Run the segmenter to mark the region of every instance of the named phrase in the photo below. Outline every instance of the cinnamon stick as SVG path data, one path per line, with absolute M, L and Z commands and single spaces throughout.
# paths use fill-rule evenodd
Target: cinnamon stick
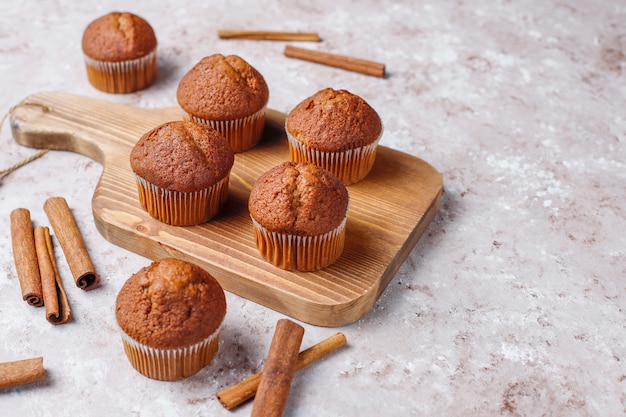
M 226 409 L 230 410 L 245 402 L 254 396 L 257 390 L 263 371 L 261 371 L 217 393 L 217 397 L 220 402 Z M 299 370 L 346 344 L 346 336 L 339 332 L 332 336 L 300 352 L 295 365 L 295 371 Z
M 12 245 L 15 265 L 19 282 L 21 287 L 22 297 L 29 305 L 39 307 L 43 305 L 43 293 L 35 245 L 33 227 L 29 210 L 22 208 L 17 208 L 11 212 L 10 219 L 11 227 Z
M 296 58 L 347 70 L 369 75 L 383 78 L 385 75 L 385 65 L 377 62 L 341 55 L 333 54 L 301 48 L 289 45 L 285 45 L 284 55 L 288 57 Z
M 282 416 L 289 393 L 299 349 L 304 332 L 303 327 L 287 319 L 282 319 L 278 321 L 268 354 L 265 367 L 258 388 L 253 405 L 251 417 L 271 417 Z
M 0 389 L 8 388 L 41 380 L 45 377 L 45 370 L 43 366 L 43 357 L 36 357 L 38 358 L 26 359 L 17 361 L 0 363 Z
M 37 226 L 34 231 L 35 239 L 35 243 L 43 291 L 43 295 L 47 321 L 53 324 L 65 324 L 71 317 L 71 309 L 59 275 L 52 246 L 51 236 L 47 227 L 43 226 Z
M 76 284 L 80 288 L 84 290 L 90 290 L 97 286 L 99 279 L 87 250 L 82 236 L 71 211 L 65 199 L 61 197 L 51 197 L 44 203 L 44 209 L 49 219 L 55 233 L 64 253 Z
M 318 34 L 314 32 L 299 32 L 277 31 L 244 30 L 243 30 L 218 30 L 218 36 L 223 39 L 240 39 L 263 40 L 294 41 L 306 41 L 319 42 L 321 40 Z

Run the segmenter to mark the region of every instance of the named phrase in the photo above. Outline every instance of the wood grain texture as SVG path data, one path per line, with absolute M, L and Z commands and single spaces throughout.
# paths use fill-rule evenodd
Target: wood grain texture
M 172 256 L 198 264 L 214 275 L 224 289 L 310 324 L 325 326 L 339 326 L 353 322 L 369 311 L 431 222 L 439 206 L 443 185 L 441 176 L 431 165 L 416 157 L 380 146 L 373 169 L 366 179 L 348 187 L 351 203 L 346 229 L 347 234 L 344 252 L 336 263 L 320 271 L 303 273 L 278 269 L 263 260 L 255 246 L 247 202 L 252 185 L 264 171 L 290 158 L 283 126 L 286 115 L 269 109 L 267 117 L 267 125 L 261 142 L 254 149 L 236 155 L 229 186 L 229 199 L 220 214 L 208 224 L 189 227 L 170 226 L 156 221 L 140 207 L 129 159 L 130 150 L 142 134 L 163 122 L 181 119 L 179 108 L 143 109 L 91 98 L 56 92 L 45 92 L 29 96 L 24 102 L 39 104 L 35 106 L 22 105 L 11 114 L 11 128 L 16 142 L 29 147 L 67 150 L 88 156 L 103 165 L 103 173 L 94 191 L 92 206 L 96 227 L 105 238 L 115 244 L 154 260 Z

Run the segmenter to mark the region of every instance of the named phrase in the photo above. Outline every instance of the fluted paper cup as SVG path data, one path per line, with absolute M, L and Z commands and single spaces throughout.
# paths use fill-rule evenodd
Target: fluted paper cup
M 84 58 L 89 82 L 97 89 L 109 93 L 113 93 L 120 94 L 133 92 L 146 88 L 155 81 L 157 69 L 156 49 L 145 56 L 135 59 L 116 62 L 96 60 L 85 55 Z
M 263 257 L 273 265 L 286 270 L 296 270 L 302 272 L 308 272 L 321 269 L 335 262 L 342 254 L 345 242 L 346 216 L 338 227 L 322 235 L 310 236 L 304 236 L 273 232 L 260 225 L 251 215 L 256 246 Z
M 243 152 L 255 146 L 261 138 L 265 122 L 266 106 L 261 109 L 252 115 L 243 118 L 227 120 L 214 120 L 202 118 L 183 111 L 183 118 L 195 122 L 209 125 L 221 133 L 227 140 L 235 153 Z
M 218 351 L 220 329 L 206 339 L 190 346 L 174 348 L 154 348 L 138 342 L 129 336 L 120 329 L 125 353 L 132 366 L 140 373 L 148 378 L 165 381 L 173 381 L 186 378 L 195 374 L 211 362 Z
M 178 226 L 186 226 L 195 225 L 207 222 L 218 214 L 221 207 L 227 199 L 228 195 L 229 175 L 208 188 L 193 192 L 182 192 L 169 190 L 156 186 L 135 174 L 140 204 L 152 217 L 167 224 Z
M 370 144 L 360 147 L 338 152 L 326 152 L 310 147 L 299 141 L 287 131 L 287 135 L 289 146 L 291 160 L 297 162 L 310 162 L 328 170 L 340 179 L 343 183 L 347 185 L 355 183 L 365 178 L 371 170 L 375 161 L 377 147 L 380 137 Z

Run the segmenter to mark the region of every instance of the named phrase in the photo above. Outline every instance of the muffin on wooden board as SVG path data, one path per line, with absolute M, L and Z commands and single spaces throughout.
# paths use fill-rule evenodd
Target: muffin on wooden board
M 368 175 L 375 161 L 376 149 L 383 130 L 382 123 L 378 114 L 364 99 L 348 91 L 326 88 L 301 102 L 289 112 L 285 125 L 290 151 L 290 156 L 293 161 L 307 161 L 312 162 L 332 172 L 346 184 L 356 183 Z
M 246 61 L 237 55 L 214 54 L 203 58 L 182 77 L 177 89 L 177 100 L 184 113 L 185 118 L 212 126 L 223 134 L 235 152 L 241 152 L 251 148 L 260 140 L 264 125 L 266 107 L 269 97 L 269 89 L 262 75 Z
M 116 319 L 120 328 L 125 352 L 132 366 L 143 375 L 153 379 L 171 381 L 188 377 L 198 372 L 212 360 L 218 350 L 220 332 L 226 313 L 226 301 L 224 292 L 217 280 L 201 267 L 185 261 L 172 258 L 168 258 L 152 263 L 132 275 L 124 284 L 117 295 L 116 304 Z
M 227 199 L 230 172 L 234 162 L 234 154 L 230 146 L 221 134 L 210 126 L 188 121 L 173 121 L 159 125 L 142 136 L 132 149 L 130 155 L 130 163 L 137 182 L 140 204 L 151 216 L 167 224 L 179 226 L 197 225 L 208 221 L 216 215 Z
M 136 15 L 126 12 L 111 12 L 92 21 L 85 29 L 82 39 L 82 47 L 89 82 L 96 88 L 102 91 L 110 93 L 129 93 L 146 88 L 155 81 L 157 70 L 157 40 L 153 29 L 147 21 Z
M 248 206 L 252 221 L 256 245 L 263 257 L 272 264 L 286 270 L 313 271 L 326 267 L 336 261 L 343 251 L 345 240 L 345 228 L 349 204 L 349 196 L 346 187 L 338 178 L 328 171 L 314 164 L 306 162 L 299 163 L 288 161 L 272 168 L 260 176 L 253 186 L 249 199 Z

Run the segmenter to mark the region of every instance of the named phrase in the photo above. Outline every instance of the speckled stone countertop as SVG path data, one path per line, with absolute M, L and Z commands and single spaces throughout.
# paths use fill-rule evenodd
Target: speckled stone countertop
M 626 4 L 585 0 L 567 2 L 528 0 L 520 2 L 479 0 L 430 2 L 398 1 L 194 1 L 108 1 L 90 2 L 24 0 L 3 4 L 0 31 L 0 108 L 3 113 L 29 95 L 44 91 L 61 91 L 149 108 L 174 106 L 177 81 L 199 58 L 215 52 L 239 54 L 261 71 L 271 88 L 269 107 L 284 112 L 323 87 L 345 88 L 365 98 L 380 114 L 386 129 L 380 144 L 425 159 L 444 176 L 444 192 L 438 214 L 373 308 L 356 322 L 336 329 L 305 325 L 304 347 L 340 331 L 346 335 L 349 345 L 295 375 L 285 416 L 618 416 L 626 414 L 626 251 Z M 107 242 L 94 227 L 90 199 L 103 167 L 86 157 L 55 150 L 0 180 L 0 362 L 43 356 L 47 379 L 0 392 L 0 416 L 185 416 L 250 415 L 251 402 L 229 412 L 216 401 L 215 393 L 262 368 L 277 320 L 286 316 L 227 292 L 228 310 L 218 357 L 198 374 L 179 382 L 157 382 L 139 375 L 127 362 L 116 330 L 113 307 L 116 294 L 127 277 L 151 261 Z M 71 206 L 102 279 L 102 287 L 87 293 L 66 288 L 73 307 L 74 320 L 62 326 L 49 325 L 41 311 L 22 302 L 11 249 L 9 213 L 17 207 L 28 208 L 36 225 L 48 223 L 42 205 L 49 196 L 64 196 Z M 80 45 L 83 30 L 92 19 L 114 10 L 134 11 L 152 24 L 159 40 L 159 76 L 154 86 L 136 93 L 115 96 L 97 91 L 87 82 Z M 387 77 L 378 78 L 284 57 L 285 42 L 222 40 L 216 34 L 219 29 L 263 29 L 319 32 L 323 42 L 299 46 L 386 63 Z M 16 144 L 6 121 L 0 135 L 0 170 L 28 157 L 36 151 Z M 68 274 L 66 263 L 59 261 L 60 274 Z

